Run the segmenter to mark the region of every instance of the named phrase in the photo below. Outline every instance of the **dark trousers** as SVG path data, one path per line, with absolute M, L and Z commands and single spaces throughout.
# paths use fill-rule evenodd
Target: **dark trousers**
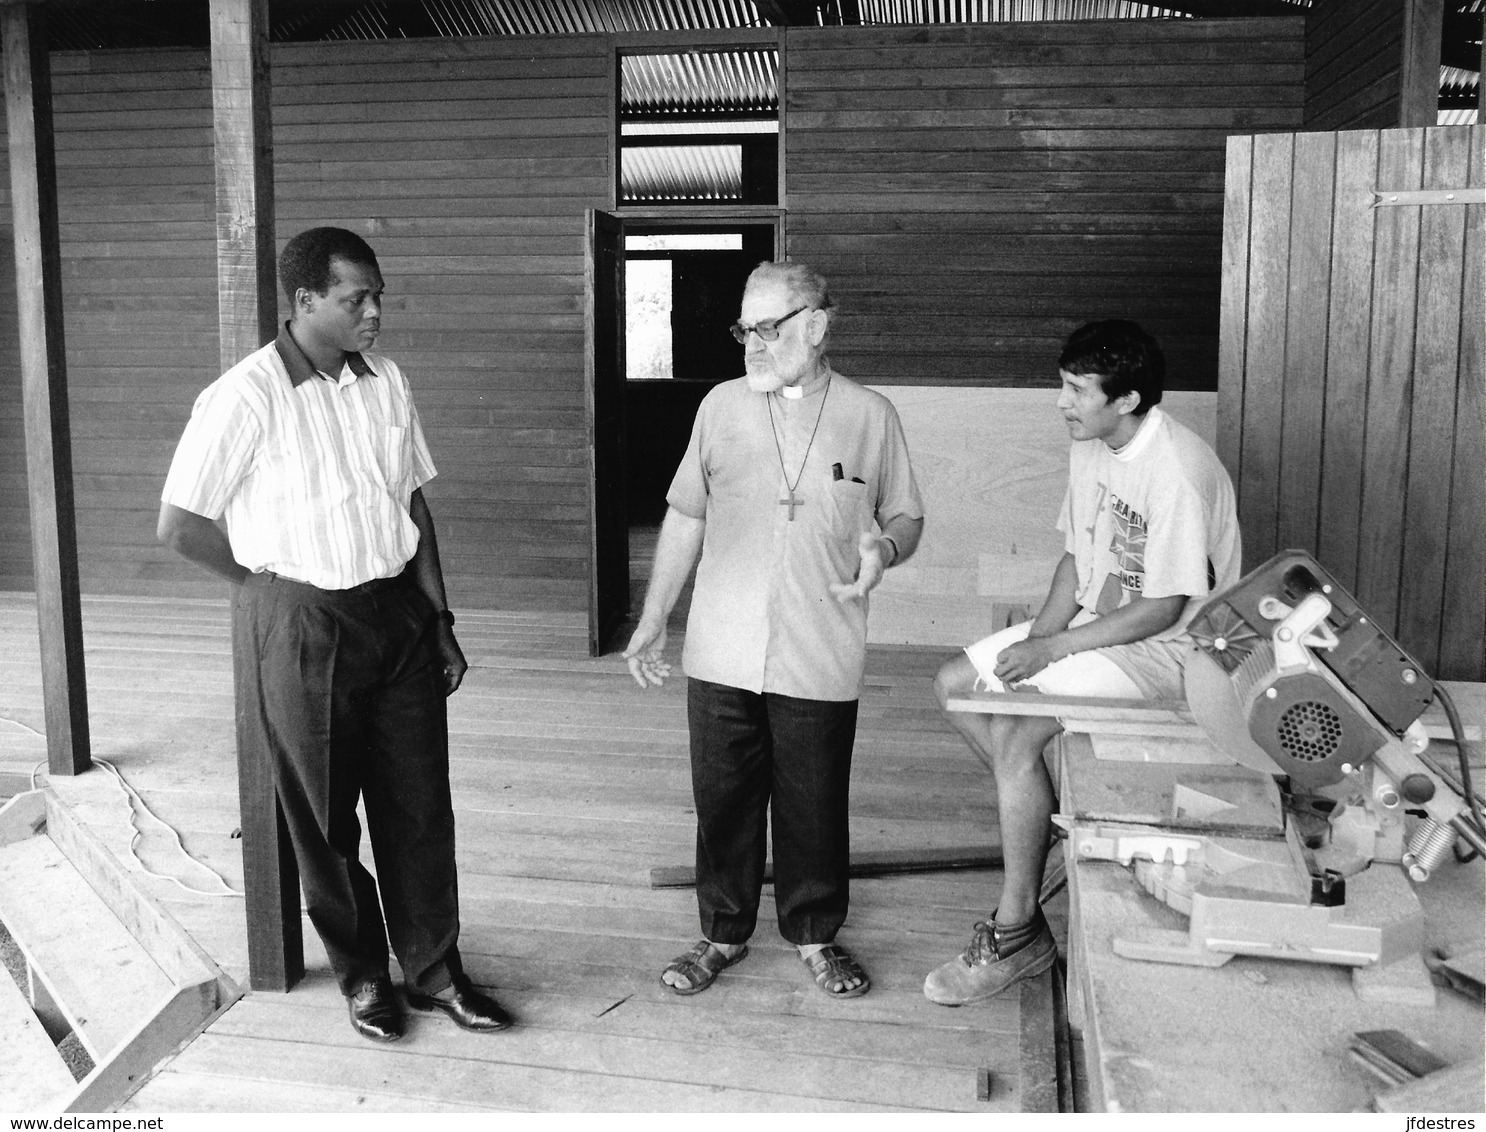
M 696 862 L 698 904 L 703 935 L 717 943 L 744 943 L 756 925 L 766 854 L 766 821 L 772 819 L 776 908 L 781 936 L 795 944 L 830 943 L 847 914 L 849 865 L 849 780 L 858 702 L 831 702 L 755 693 L 691 678 L 688 683 L 688 713 L 693 784 L 698 823 Z
M 342 992 L 352 993 L 364 979 L 388 975 L 388 938 L 410 989 L 428 994 L 442 989 L 459 973 L 454 824 L 449 788 L 446 704 L 425 633 L 434 610 L 407 576 L 342 591 L 330 591 L 260 573 L 240 587 L 234 609 L 236 642 L 252 654 L 239 657 L 238 742 L 266 754 L 296 857 L 308 915 L 323 941 Z M 359 861 L 358 794 L 364 802 L 377 879 Z

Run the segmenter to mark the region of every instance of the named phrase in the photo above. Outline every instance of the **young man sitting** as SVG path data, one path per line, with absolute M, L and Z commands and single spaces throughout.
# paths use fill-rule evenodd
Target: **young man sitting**
M 1191 643 L 1185 627 L 1210 592 L 1233 584 L 1240 575 L 1240 537 L 1231 480 L 1208 443 L 1158 409 L 1166 364 L 1158 343 L 1132 321 L 1110 320 L 1088 324 L 1071 335 L 1058 361 L 1062 385 L 1057 404 L 1072 437 L 1068 485 L 1058 524 L 1066 546 L 1038 616 L 972 644 L 939 671 L 934 686 L 941 703 L 970 690 L 1037 690 L 1048 694 L 1128 698 L 1179 698 L 1183 693 L 1183 658 Z M 946 717 L 995 776 L 1005 873 L 1000 900 L 986 922 L 977 922 L 968 948 L 927 975 L 923 992 L 935 1003 L 956 1006 L 988 1000 L 1020 980 L 1048 970 L 1057 950 L 1038 900 L 1055 798 L 1042 750 L 1063 726 L 1053 717 L 949 712 Z

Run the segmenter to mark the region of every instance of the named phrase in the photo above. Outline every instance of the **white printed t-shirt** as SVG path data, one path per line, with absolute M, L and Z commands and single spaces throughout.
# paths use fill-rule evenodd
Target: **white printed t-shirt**
M 1079 606 L 1089 615 L 1103 615 L 1128 603 L 1136 595 L 1152 598 L 1185 595 L 1188 599 L 1176 624 L 1147 640 L 1101 650 L 1153 698 L 1181 696 L 1181 660 L 1191 641 L 1186 628 L 1209 594 L 1234 584 L 1241 574 L 1241 543 L 1232 481 L 1210 446 L 1192 431 L 1153 406 L 1134 437 L 1118 451 L 1101 440 L 1078 441 L 1071 446 L 1069 482 L 1058 524 L 1077 566 Z

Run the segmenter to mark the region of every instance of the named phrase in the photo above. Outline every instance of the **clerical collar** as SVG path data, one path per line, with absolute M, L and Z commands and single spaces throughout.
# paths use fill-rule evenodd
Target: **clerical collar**
M 793 400 L 799 400 L 821 388 L 827 383 L 831 375 L 830 366 L 824 366 L 818 374 L 808 382 L 792 385 L 783 386 L 777 391 L 782 398 Z
M 288 374 L 291 386 L 296 388 L 305 381 L 321 374 L 291 335 L 289 322 L 284 322 L 275 341 L 275 346 Z M 347 352 L 343 365 L 349 365 L 353 373 L 359 378 L 369 376 L 374 372 L 359 352 Z M 331 381 L 339 381 L 339 374 L 327 375 Z

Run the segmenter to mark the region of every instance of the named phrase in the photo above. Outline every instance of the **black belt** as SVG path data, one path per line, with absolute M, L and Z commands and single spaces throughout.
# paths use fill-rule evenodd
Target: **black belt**
M 355 586 L 341 589 L 327 589 L 280 575 L 270 571 L 266 571 L 259 575 L 266 583 L 285 586 L 298 587 L 331 597 L 362 597 L 371 596 L 397 588 L 406 584 L 412 578 L 410 573 L 406 568 L 396 576 L 370 580 Z

